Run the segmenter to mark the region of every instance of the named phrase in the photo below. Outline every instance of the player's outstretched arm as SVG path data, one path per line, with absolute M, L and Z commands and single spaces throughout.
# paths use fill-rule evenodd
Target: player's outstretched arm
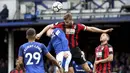
M 50 59 L 52 63 L 53 61 L 53 65 L 54 64 L 59 68 L 60 72 L 61 73 L 63 73 L 63 70 L 58 63 L 58 61 L 49 53 L 46 54 L 47 58 L 49 58 L 49 61 Z
M 51 28 L 54 28 L 54 26 L 55 25 L 51 24 L 49 25 L 48 25 L 44 28 L 43 29 L 41 32 L 36 35 L 36 39 L 38 39 L 39 40 L 42 35 L 48 30 Z
M 110 32 L 114 29 L 112 28 L 104 30 L 94 27 L 91 27 L 87 26 L 87 30 L 91 32 L 95 32 L 104 33 Z

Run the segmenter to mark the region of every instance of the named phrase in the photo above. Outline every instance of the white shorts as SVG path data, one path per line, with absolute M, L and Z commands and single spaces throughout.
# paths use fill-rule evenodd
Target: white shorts
M 65 66 L 63 67 L 66 73 L 67 71 L 68 73 L 69 65 L 69 64 L 71 60 L 72 56 L 70 52 L 71 51 L 63 51 L 61 52 L 56 55 L 56 59 L 57 59 L 61 67 L 62 67 L 64 55 L 64 53 L 67 53 L 68 55 L 67 59 L 66 57 Z M 56 69 L 58 69 L 57 66 Z

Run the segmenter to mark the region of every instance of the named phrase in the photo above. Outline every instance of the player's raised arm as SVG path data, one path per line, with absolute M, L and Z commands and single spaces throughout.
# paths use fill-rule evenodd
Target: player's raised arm
M 54 63 L 52 64 L 54 64 L 59 68 L 60 72 L 61 73 L 63 73 L 63 70 L 58 63 L 58 61 L 49 53 L 46 54 L 47 58 L 49 58 L 50 61 Z
M 94 27 L 86 26 L 88 31 L 93 32 L 105 33 L 110 32 L 114 29 L 112 28 L 104 30 Z
M 43 29 L 41 32 L 36 35 L 36 39 L 40 39 L 40 38 L 45 32 L 51 28 L 54 28 L 54 26 L 55 25 L 52 24 L 48 25 L 44 28 Z

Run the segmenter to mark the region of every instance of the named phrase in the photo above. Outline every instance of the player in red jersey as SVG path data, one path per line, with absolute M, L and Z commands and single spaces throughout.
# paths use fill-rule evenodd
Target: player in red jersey
M 90 72 L 91 71 L 89 67 L 86 62 L 86 61 L 83 57 L 81 53 L 81 51 L 79 47 L 78 46 L 78 36 L 79 32 L 83 30 L 83 31 L 87 30 L 85 31 L 96 32 L 103 33 L 112 31 L 114 29 L 110 28 L 112 29 L 107 29 L 105 30 L 99 29 L 95 27 L 92 27 L 86 26 L 82 24 L 78 23 L 74 23 L 74 21 L 73 21 L 71 13 L 68 13 L 64 15 L 64 21 L 59 23 L 51 24 L 45 27 L 41 32 L 36 35 L 36 38 L 39 39 L 48 29 L 53 28 L 60 28 L 64 31 L 69 42 L 70 52 L 71 50 L 72 56 L 72 60 L 73 60 L 77 63 L 75 64 L 81 65 L 86 72 Z M 74 70 L 72 66 L 69 68 L 69 73 L 74 73 Z
M 20 62 L 17 58 L 15 65 L 16 63 L 16 68 L 10 71 L 10 73 L 25 73 L 25 70 L 23 65 L 20 65 Z
M 108 44 L 109 36 L 108 34 L 104 33 L 102 34 L 101 35 L 100 39 L 101 43 L 95 50 L 95 57 L 94 70 L 93 72 L 96 73 L 111 73 L 111 61 L 113 61 L 113 50 L 112 46 Z

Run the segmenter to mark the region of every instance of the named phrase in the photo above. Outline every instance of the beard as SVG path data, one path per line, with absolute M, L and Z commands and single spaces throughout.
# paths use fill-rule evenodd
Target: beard
M 72 28 L 72 25 L 65 25 L 66 28 Z
M 74 23 L 69 23 L 71 24 L 65 24 L 65 27 L 68 28 L 72 28 L 73 24 Z

